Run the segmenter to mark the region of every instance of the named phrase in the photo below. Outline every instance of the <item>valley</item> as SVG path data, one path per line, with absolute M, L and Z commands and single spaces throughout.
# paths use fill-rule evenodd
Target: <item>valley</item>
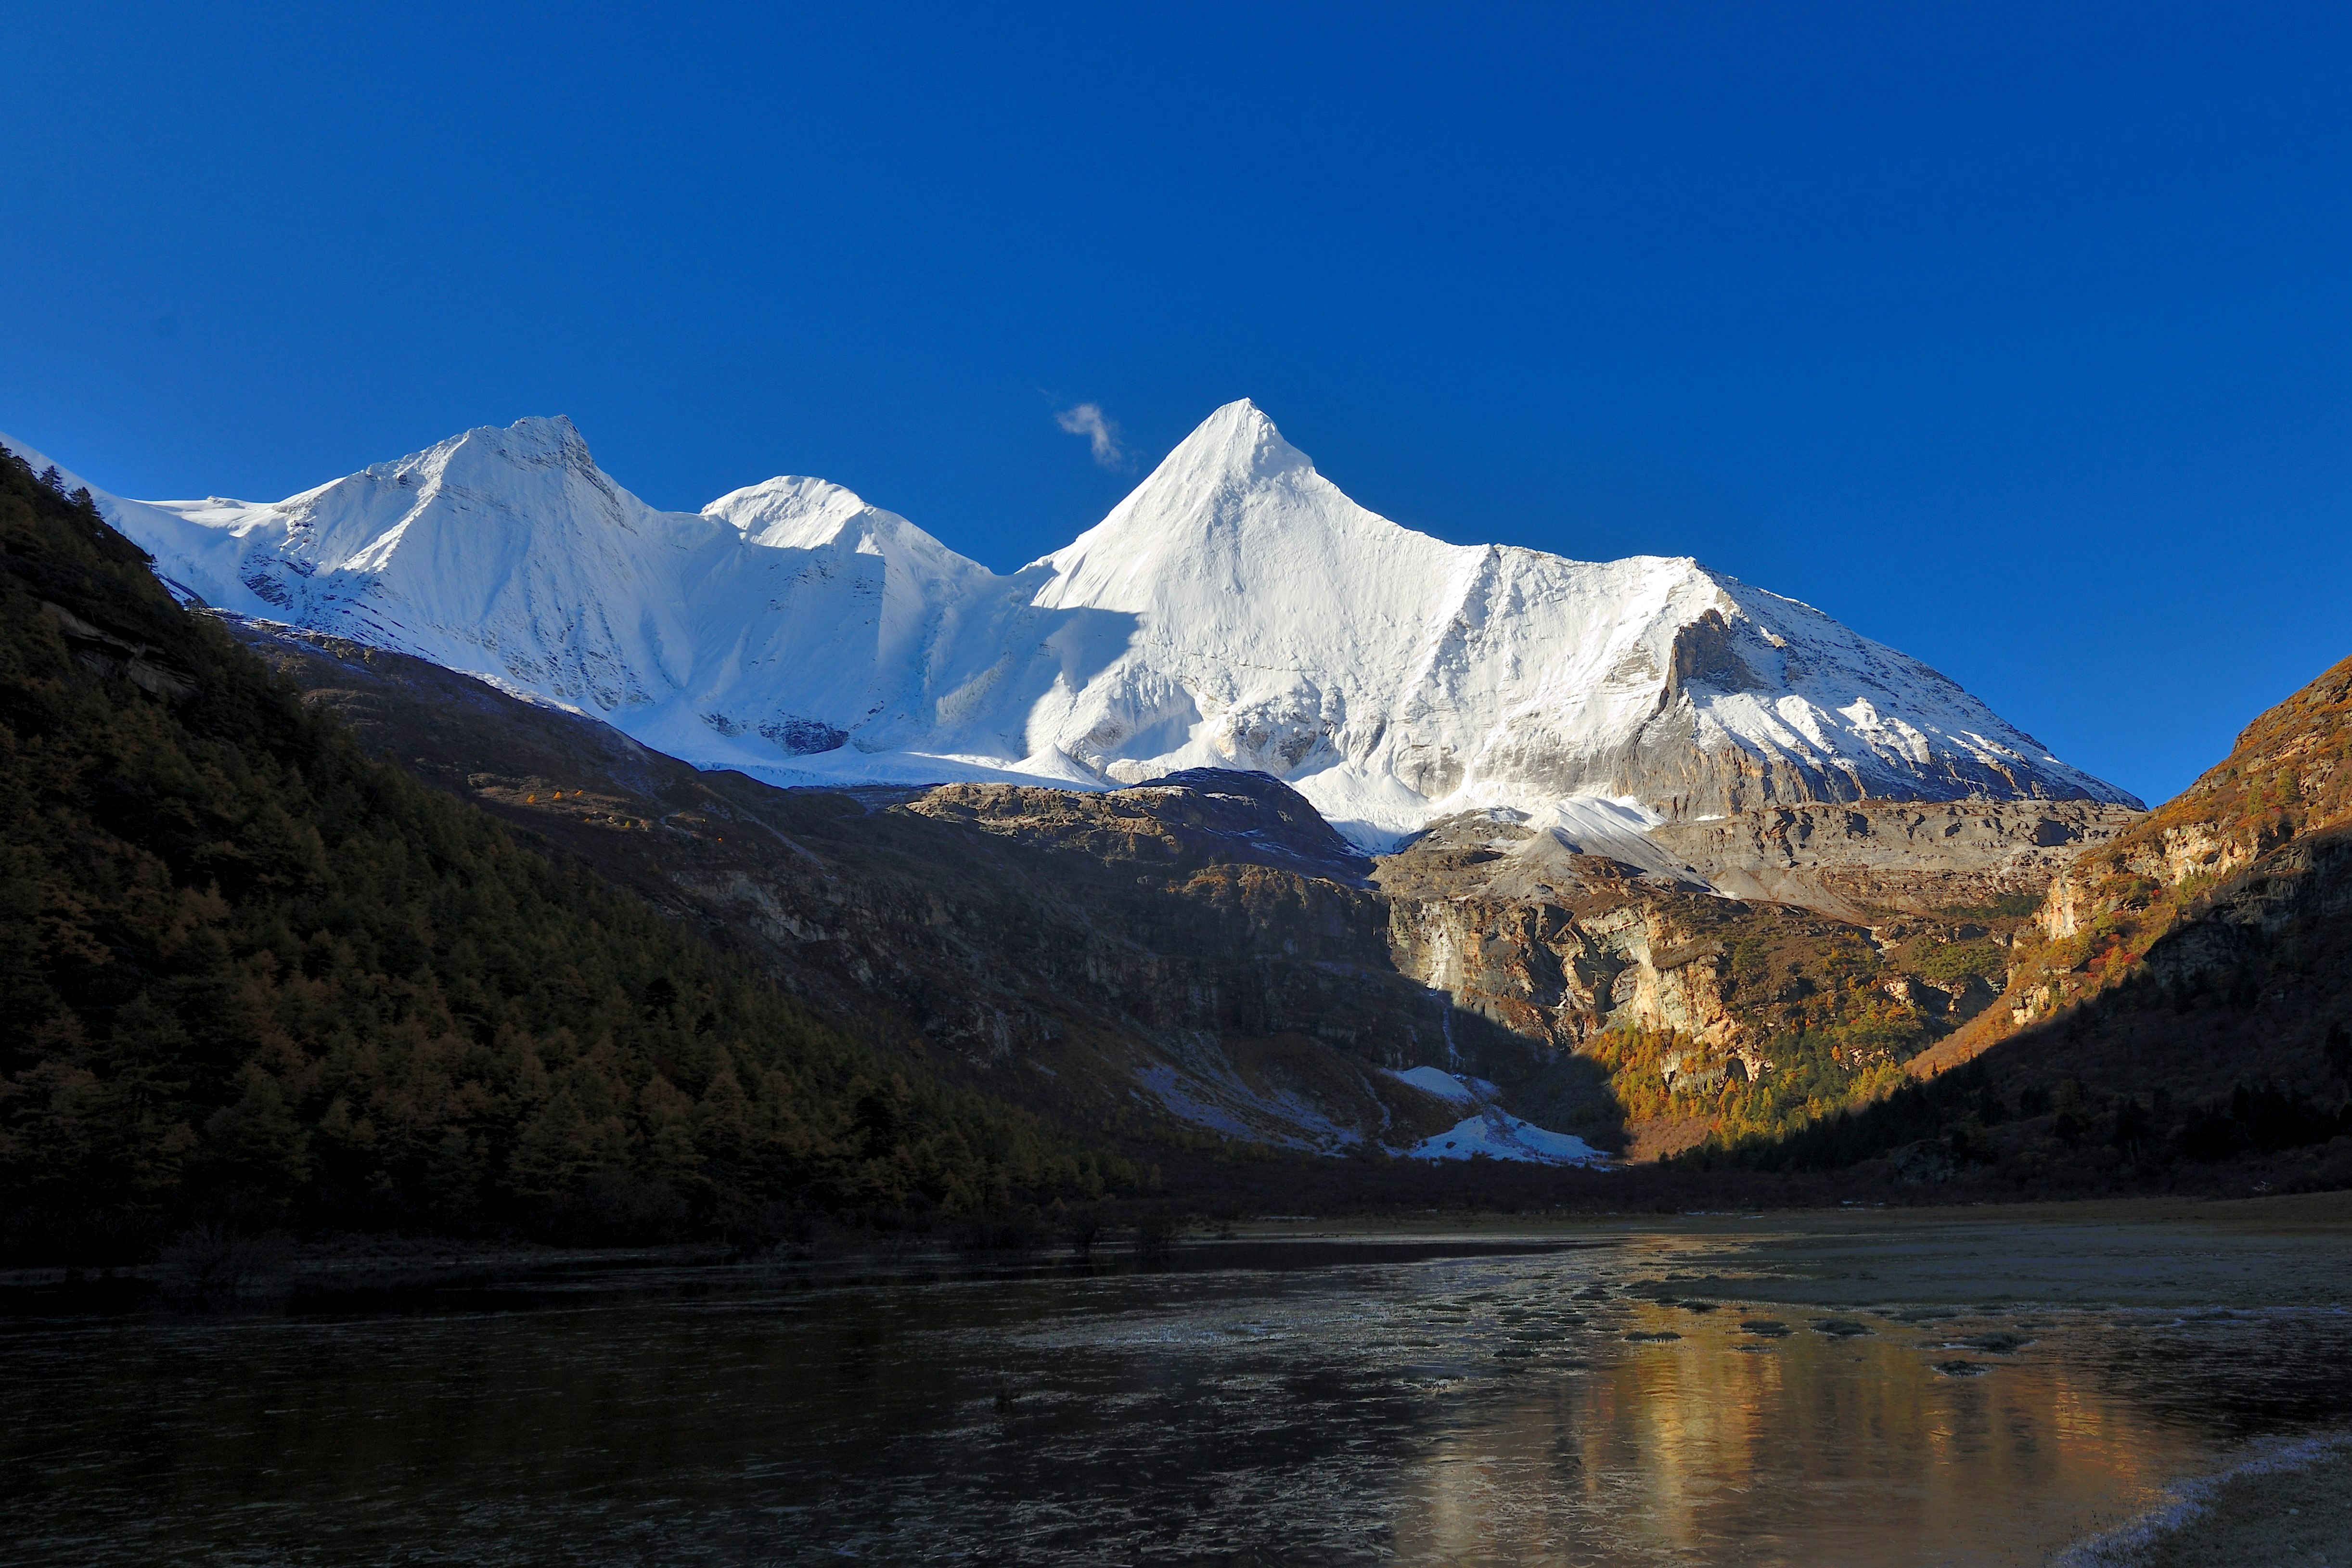
M 2024 1194 L 2217 1176 L 2336 1136 L 2345 1064 L 2334 946 L 2343 701 L 2336 675 L 2249 731 L 2244 753 L 2158 813 L 2054 760 L 1939 677 L 1802 607 L 1676 563 L 1582 563 L 1445 547 L 1354 507 L 1245 402 L 1219 410 L 1077 545 L 1013 578 L 998 578 L 823 480 L 779 479 L 723 498 L 698 519 L 649 512 L 603 476 L 563 421 L 475 433 L 274 506 L 87 500 L 136 540 L 188 617 L 215 622 L 365 753 L 665 918 L 903 1072 L 1003 1109 L 1080 1160 L 1095 1197 L 1239 1203 L 1290 1170 L 1349 1201 L 1606 1201 L 1641 1167 L 1702 1187 L 1817 1172 L 1846 1184 Z M 42 610 L 63 655 L 132 704 L 185 705 L 196 688 L 90 601 Z M 625 1229 L 668 1211 L 676 1184 L 630 1155 Z M 2166 1046 L 2144 1050 L 2116 1010 L 2160 994 L 2173 1012 Z M 1260 721 L 1340 671 L 1318 730 Z M 1472 581 L 1487 585 L 1375 608 L 1382 584 Z M 868 722 L 813 695 L 820 680 L 859 682 Z M 995 691 L 994 751 L 971 749 L 978 689 Z M 606 634 L 627 622 L 656 639 L 634 651 Z M 1149 687 L 1165 723 L 1118 706 Z M 769 720 L 740 708 L 757 669 Z
M 1987 1007 L 2006 981 L 2010 942 L 2058 853 L 2110 834 L 2136 814 L 2091 803 L 1856 805 L 1813 822 L 1784 810 L 1692 837 L 1715 876 L 1839 878 L 1818 908 L 1722 898 L 1690 867 L 1670 878 L 1531 829 L 1505 808 L 1441 821 L 1396 855 L 1366 858 L 1326 825 L 1302 797 L 1268 775 L 1202 769 L 1105 793 L 986 784 L 834 792 L 782 789 L 662 758 L 592 720 L 342 638 L 239 621 L 237 635 L 383 756 L 584 858 L 728 941 L 751 944 L 802 994 L 908 1031 L 967 1080 L 1093 1129 L 1140 1139 L 1238 1141 L 1318 1153 L 1413 1146 L 1459 1118 L 1397 1075 L 1430 1067 L 1488 1083 L 1496 1110 L 1620 1154 L 1651 1159 L 1716 1134 L 1773 1130 L 1895 1079 L 1899 1064 Z M 1907 861 L 1887 843 L 1929 836 L 1935 847 Z M 1772 846 L 1732 861 L 1725 843 Z
M 2340 6 L 116 5 L 99 0 L 12 16 L 0 302 L 0 1566 L 786 1568 L 2143 1568 L 2336 1563 L 2352 1552 L 2352 9 Z

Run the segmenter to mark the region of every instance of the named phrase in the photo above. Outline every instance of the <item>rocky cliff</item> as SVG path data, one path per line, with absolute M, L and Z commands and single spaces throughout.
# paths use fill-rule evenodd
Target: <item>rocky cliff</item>
M 1841 805 L 1791 805 L 1662 826 L 1651 835 L 1720 891 L 1738 897 L 1804 906 L 1847 920 L 1866 921 L 1889 910 L 1922 914 L 1952 908 L 1997 908 L 2021 899 L 2037 902 L 2058 872 L 2086 847 L 2108 841 L 2145 815 L 2135 807 L 2090 801 L 2002 800 L 1980 796 L 1950 802 L 1859 801 Z
M 1636 1155 L 1670 1152 L 1713 1132 L 1768 1130 L 1867 1089 L 1991 1004 L 2007 977 L 2010 942 L 2022 913 L 1969 909 L 1916 914 L 1878 904 L 1874 918 L 1856 921 L 1798 905 L 1722 897 L 1686 872 L 1673 875 L 1575 850 L 1504 813 L 1481 813 L 1441 823 L 1406 849 L 1381 860 L 1375 876 L 1389 902 L 1390 949 L 1398 968 L 1511 1033 L 1601 1066 Z M 2033 860 L 2017 848 L 2018 834 L 1979 830 L 1945 851 L 1957 890 L 1994 876 L 2030 885 Z M 1875 886 L 1872 866 L 1841 866 L 1842 836 L 1811 850 L 1808 868 L 1819 874 L 1850 871 L 1849 891 Z M 1532 1084 L 1528 1107 L 1573 1121 L 1587 1109 Z M 1859 836 L 1870 855 L 1885 858 L 1882 839 Z

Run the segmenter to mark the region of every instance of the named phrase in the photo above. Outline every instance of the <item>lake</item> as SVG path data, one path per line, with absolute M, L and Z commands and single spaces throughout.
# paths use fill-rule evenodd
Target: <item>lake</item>
M 1509 1222 L 1326 1237 L 1299 1224 L 1181 1248 L 1165 1268 L 1050 1258 L 984 1267 L 951 1258 L 698 1268 L 557 1267 L 512 1285 L 421 1294 L 392 1312 L 6 1321 L 5 1561 L 29 1563 L 1357 1563 L 1892 1564 L 2026 1563 L 2151 1506 L 2172 1480 L 2225 1464 L 2251 1440 L 2319 1430 L 2352 1413 L 2352 1316 L 2344 1312 L 2345 1231 L 2331 1212 L 2300 1229 L 2186 1217 L 1709 1216 L 1561 1226 Z

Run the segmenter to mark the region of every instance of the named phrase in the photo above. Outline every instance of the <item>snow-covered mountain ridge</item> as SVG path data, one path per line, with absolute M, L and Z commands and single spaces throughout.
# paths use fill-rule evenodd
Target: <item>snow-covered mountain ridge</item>
M 594 714 L 657 751 L 783 784 L 1001 780 L 1102 788 L 1198 765 L 1260 769 L 1286 780 L 1357 842 L 1378 847 L 1440 816 L 1502 806 L 1560 826 L 1689 820 L 1782 801 L 2026 795 L 2137 803 L 2060 760 L 1942 676 L 1803 605 L 1673 557 L 1585 563 L 1517 547 L 1450 545 L 1358 507 L 1245 400 L 1219 408 L 1098 524 L 1055 554 L 1004 575 L 961 557 L 905 520 L 819 479 L 781 478 L 729 493 L 694 515 L 652 510 L 602 472 L 566 418 L 481 428 L 278 502 L 128 500 L 91 489 L 107 517 L 155 556 L 158 574 L 212 605 L 405 652 Z

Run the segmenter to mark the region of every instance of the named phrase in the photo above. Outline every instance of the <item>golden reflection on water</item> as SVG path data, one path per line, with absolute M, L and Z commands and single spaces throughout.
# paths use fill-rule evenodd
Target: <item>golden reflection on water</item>
M 1194 1271 L 1052 1271 L 778 1285 L 765 1274 L 701 1269 L 428 1312 L 224 1321 L 148 1319 L 20 1324 L 0 1339 L 18 1397 L 0 1429 L 9 1561 L 123 1564 L 186 1561 L 719 1565 L 796 1561 L 1518 1565 L 2022 1563 L 2143 1510 L 2172 1478 L 2212 1468 L 2241 1438 L 2337 1421 L 2352 1400 L 2352 1315 L 2330 1306 L 2271 1310 L 2062 1305 L 1843 1310 L 1873 1331 L 1846 1339 L 1814 1331 L 1819 1310 L 1727 1305 L 1707 1313 L 1643 1299 L 1685 1269 L 1674 1244 L 1252 1269 L 1247 1254 Z M 2017 1337 L 2012 1354 L 1948 1342 L 1995 1332 Z M 1742 1320 L 1774 1317 L 1790 1331 L 1779 1339 L 1743 1333 Z M 1973 1378 L 1937 1373 L 1954 1360 L 1988 1368 Z
M 1866 1318 L 1874 1334 L 1839 1339 L 1812 1331 L 1810 1316 L 1787 1315 L 1789 1336 L 1769 1341 L 1742 1333 L 1738 1308 L 1704 1315 L 1646 1305 L 1630 1321 L 1636 1330 L 1681 1333 L 1672 1343 L 1614 1343 L 1593 1350 L 1590 1369 L 1531 1367 L 1517 1402 L 1437 1436 L 1396 1518 L 1401 1561 L 1474 1563 L 1703 1563 L 1843 1564 L 1917 1563 L 1931 1542 L 1943 1563 L 2030 1563 L 2097 1522 L 2141 1510 L 2200 1454 L 2197 1441 L 2030 1348 L 2009 1358 L 1935 1347 L 1953 1328 Z M 1934 1363 L 1960 1358 L 1990 1367 L 1980 1376 L 1945 1376 Z

